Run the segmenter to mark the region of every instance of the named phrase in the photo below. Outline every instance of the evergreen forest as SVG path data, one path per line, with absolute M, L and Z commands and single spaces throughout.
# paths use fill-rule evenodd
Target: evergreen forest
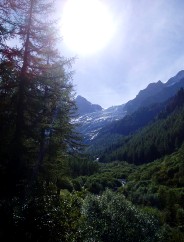
M 52 0 L 21 0 L 17 1 L 3 0 L 0 3 L 0 241 L 51 242 L 184 242 L 184 89 L 180 89 L 175 96 L 162 103 L 142 108 L 126 116 L 110 127 L 104 129 L 98 141 L 90 147 L 84 144 L 81 134 L 76 132 L 76 128 L 72 121 L 76 114 L 75 92 L 72 82 L 72 64 L 74 60 L 65 58 L 56 47 L 59 39 L 55 21 L 52 14 L 54 10 Z

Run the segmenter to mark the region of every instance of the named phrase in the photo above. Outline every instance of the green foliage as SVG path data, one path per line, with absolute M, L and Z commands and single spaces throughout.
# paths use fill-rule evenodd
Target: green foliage
M 18 1 L 2 0 L 0 4 L 0 131 L 1 135 L 0 146 L 0 154 L 1 158 L 0 167 L 0 237 L 2 241 L 71 241 L 69 237 L 69 230 L 72 236 L 72 225 L 68 220 L 65 226 L 67 215 L 75 207 L 71 198 L 61 199 L 57 196 L 62 188 L 73 189 L 71 181 L 65 177 L 69 176 L 67 161 L 69 156 L 79 151 L 80 140 L 71 121 L 75 104 L 70 69 L 72 60 L 66 60 L 56 48 L 58 38 L 55 21 L 52 17 L 53 0 L 22 0 Z M 12 46 L 15 41 L 19 44 Z M 62 205 L 68 203 L 69 207 Z M 66 232 L 62 235 L 62 229 Z
M 153 208 L 152 213 L 156 215 L 164 226 L 162 232 L 166 241 L 182 241 L 183 235 L 183 226 L 184 222 L 183 217 L 183 206 L 184 194 L 183 185 L 184 169 L 183 171 L 184 163 L 184 145 L 178 151 L 172 154 L 154 162 L 139 166 L 132 165 L 125 162 L 117 162 L 105 164 L 101 164 L 99 172 L 89 177 L 77 178 L 81 186 L 85 187 L 89 191 L 95 194 L 101 194 L 107 188 L 119 191 L 125 195 L 125 197 L 133 203 L 141 207 L 146 211 Z M 122 179 L 126 181 L 123 186 L 118 187 L 111 181 Z
M 0 235 L 1 241 L 27 241 L 34 242 L 36 241 L 41 242 L 45 241 L 52 242 L 57 242 L 62 241 L 66 242 L 77 241 L 78 234 L 78 230 L 80 219 L 80 212 L 81 200 L 74 194 L 64 193 L 59 197 L 52 193 L 51 189 L 49 195 L 48 190 L 41 194 L 35 194 L 28 199 L 23 202 L 17 199 L 9 204 L 9 208 L 13 209 L 13 217 L 11 217 L 11 213 L 8 213 L 7 204 L 1 204 L 1 209 L 7 208 L 3 211 L 7 214 L 3 219 L 6 219 L 7 224 L 5 228 L 1 227 L 0 230 Z
M 107 150 L 112 152 L 117 146 L 118 144 L 118 147 L 123 144 L 124 144 L 124 138 L 119 134 L 110 134 L 105 132 L 98 136 L 98 139 L 94 139 L 86 148 L 85 151 L 91 158 L 91 159 L 95 160 L 97 158 L 101 157 L 102 154 L 106 152 L 106 150 L 107 146 L 109 150 Z M 106 162 L 104 159 L 103 162 Z
M 135 168 L 135 166 L 127 163 L 126 162 L 122 163 L 114 162 L 115 163 L 103 164 L 99 164 L 99 171 L 91 176 L 87 176 L 79 177 L 73 180 L 73 185 L 74 183 L 75 190 L 79 191 L 83 188 L 90 192 L 95 194 L 99 194 L 106 190 L 106 188 L 113 189 L 111 190 L 116 190 L 121 187 L 123 186 L 122 181 L 126 182 L 126 179 L 131 171 L 132 173 Z
M 1 102 L 0 109 L 0 130 L 1 134 L 0 149 L 0 153 L 2 160 L 0 168 L 0 177 L 2 185 L 1 196 L 16 195 L 21 192 L 21 189 L 16 189 L 22 185 L 22 193 L 36 179 L 42 179 L 43 182 L 52 183 L 56 182 L 62 176 L 65 163 L 71 153 L 77 152 L 79 148 L 80 139 L 74 131 L 75 128 L 71 122 L 72 112 L 74 106 L 73 87 L 71 81 L 71 74 L 70 70 L 71 60 L 65 59 L 55 47 L 58 39 L 55 27 L 55 22 L 52 18 L 53 2 L 49 0 L 45 1 L 25 0 L 17 1 L 15 5 L 10 1 L 3 1 L 0 10 L 2 14 L 0 21 L 4 29 L 12 30 L 8 34 L 0 31 L 1 41 L 0 62 L 0 98 Z M 5 40 L 7 37 L 13 42 L 15 38 L 20 43 L 16 48 L 6 44 Z
M 163 224 L 169 225 L 168 237 L 168 241 L 180 241 L 179 238 L 183 238 L 183 230 L 184 226 L 183 209 L 184 209 L 183 202 L 184 197 L 183 180 L 184 172 L 183 174 L 184 160 L 184 145 L 179 150 L 171 155 L 165 157 L 161 159 L 145 165 L 140 166 L 135 172 L 129 175 L 128 179 L 123 191 L 126 197 L 133 202 L 133 203 L 143 207 L 147 206 L 156 208 Z M 178 236 L 175 235 L 177 230 Z
M 159 232 L 160 228 L 157 219 L 151 214 L 145 212 L 138 209 L 133 205 L 125 199 L 123 195 L 115 193 L 108 190 L 100 196 L 96 196 L 92 195 L 87 196 L 85 200 L 82 208 L 83 220 L 83 224 L 81 228 L 81 232 L 84 237 L 84 241 L 91 241 L 106 242 L 111 241 L 118 242 L 123 241 L 127 242 L 132 241 L 138 242 L 149 241 L 162 241 Z
M 74 157 L 70 158 L 68 162 L 70 173 L 71 177 L 75 178 L 79 176 L 89 176 L 97 172 L 98 172 L 99 168 L 99 164 L 95 161 L 91 161 L 84 157 L 83 159 L 81 155 L 81 158 L 78 158 L 78 159 Z

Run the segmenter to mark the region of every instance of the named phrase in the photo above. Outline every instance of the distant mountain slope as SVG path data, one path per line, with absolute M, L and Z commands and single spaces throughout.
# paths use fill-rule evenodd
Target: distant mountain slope
M 143 127 L 153 120 L 164 108 L 167 104 L 167 102 L 163 102 L 165 103 L 159 103 L 153 104 L 147 107 L 141 107 L 137 110 L 131 114 L 128 114 L 123 118 L 119 120 L 115 121 L 110 124 L 106 126 L 100 131 L 99 135 L 104 133 L 107 134 L 107 133 L 111 134 L 115 134 L 115 133 L 123 135 L 128 135 Z
M 117 134 L 126 135 L 137 130 L 150 122 L 161 108 L 162 104 L 171 97 L 174 96 L 181 87 L 184 87 L 184 70 L 178 72 L 177 75 L 169 79 L 165 84 L 160 81 L 156 83 L 151 83 L 143 90 L 139 92 L 135 99 L 131 100 L 125 104 L 120 105 L 111 107 L 107 109 L 102 109 L 100 105 L 96 105 L 92 104 L 84 98 L 79 95 L 76 99 L 76 103 L 78 107 L 78 111 L 79 115 L 73 122 L 79 124 L 78 131 L 83 135 L 85 143 L 90 144 L 94 143 L 94 140 L 99 138 L 103 144 L 103 138 L 101 135 L 103 132 L 105 139 L 110 139 L 109 135 L 113 133 L 113 137 L 115 133 Z M 124 116 L 132 114 L 134 116 Z M 124 118 L 121 122 L 120 120 Z
M 181 70 L 181 71 L 177 73 L 177 75 L 169 79 L 166 83 L 161 83 L 163 82 L 159 81 L 156 83 L 150 83 L 145 89 L 140 91 L 136 97 L 132 100 L 129 101 L 125 104 L 124 109 L 128 112 L 126 113 L 131 113 L 138 109 L 139 107 L 144 106 L 148 106 L 154 103 L 160 103 L 175 95 L 178 90 L 182 87 L 184 87 L 184 70 Z
M 125 113 L 123 107 L 125 105 L 119 105 L 121 106 L 116 106 L 108 108 L 109 109 L 104 109 L 100 111 L 85 114 L 81 116 L 72 121 L 75 123 L 79 125 L 77 131 L 81 133 L 83 135 L 85 144 L 86 143 L 90 143 L 98 134 L 102 128 L 116 120 L 118 120 L 122 118 L 127 114 Z
M 146 163 L 154 160 L 160 158 L 165 155 L 170 154 L 180 147 L 184 140 L 184 91 L 182 88 L 174 98 L 170 101 L 165 109 L 160 114 L 156 120 L 151 124 L 145 127 L 140 131 L 131 136 L 127 137 L 126 142 L 119 143 L 113 148 L 107 147 L 104 153 L 100 159 L 103 162 L 107 162 L 117 160 L 121 161 L 125 160 L 131 163 L 138 164 Z
M 102 107 L 101 106 L 97 104 L 93 104 L 91 103 L 83 97 L 79 95 L 78 95 L 76 99 L 75 100 L 77 108 L 78 109 L 77 112 L 80 116 L 88 113 L 97 112 L 102 110 Z
M 131 114 L 126 115 L 125 117 L 121 119 L 108 124 L 100 130 L 99 130 L 98 134 L 94 139 L 90 141 L 90 145 L 87 150 L 89 153 L 94 155 L 95 156 L 100 156 L 100 153 L 104 152 L 104 150 L 110 146 L 110 145 L 115 146 L 109 150 L 111 150 L 120 146 L 122 145 L 127 138 L 121 138 L 125 136 L 131 135 L 136 132 L 140 129 L 151 123 L 159 116 L 163 118 L 165 114 L 171 112 L 175 107 L 174 97 L 173 97 L 162 103 L 159 103 L 153 104 L 147 107 L 141 107 L 136 111 Z M 181 99 L 181 105 L 183 101 Z M 118 144 L 119 140 L 121 142 Z M 167 112 L 164 111 L 167 109 Z

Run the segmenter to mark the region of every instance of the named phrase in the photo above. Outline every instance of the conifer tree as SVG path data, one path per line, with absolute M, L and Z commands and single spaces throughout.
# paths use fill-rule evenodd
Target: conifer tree
M 73 130 L 73 126 L 70 121 L 71 117 L 71 111 L 74 107 L 71 74 L 68 68 L 71 64 L 71 60 L 65 59 L 56 48 L 58 37 L 56 33 L 55 24 L 52 12 L 54 3 L 50 0 L 20 0 L 16 1 L 4 0 L 0 6 L 1 15 L 0 22 L 1 26 L 0 33 L 0 57 L 1 61 L 0 78 L 0 91 L 2 103 L 0 112 L 2 117 L 1 121 L 2 137 L 2 149 L 3 161 L 1 165 L 1 170 L 6 179 L 6 190 L 15 192 L 17 186 L 23 183 L 27 184 L 29 179 L 36 179 L 41 173 L 41 177 L 49 183 L 54 177 L 56 181 L 59 174 L 59 167 L 62 167 L 63 160 L 67 158 L 67 153 L 72 150 L 76 150 L 78 146 L 78 142 Z

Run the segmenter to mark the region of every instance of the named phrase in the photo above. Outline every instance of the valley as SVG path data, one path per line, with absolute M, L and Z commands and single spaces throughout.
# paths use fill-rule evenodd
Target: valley
M 74 121 L 80 123 L 79 130 L 84 136 L 87 147 L 85 153 L 90 161 L 97 168 L 90 174 L 80 174 L 73 178 L 73 183 L 76 190 L 82 193 L 86 191 L 96 195 L 102 196 L 109 190 L 122 195 L 129 201 L 158 219 L 161 227 L 162 233 L 158 236 L 163 236 L 161 241 L 184 241 L 184 209 L 183 205 L 184 185 L 184 131 L 184 74 L 183 70 L 174 77 L 170 79 L 164 84 L 159 83 L 151 84 L 145 89 L 139 92 L 136 98 L 123 105 L 103 110 L 82 115 Z M 156 237 L 154 241 L 159 241 Z M 124 181 L 123 186 L 121 181 Z
M 40 0 L 2 0 L 0 6 L 0 159 L 0 241 L 51 242 L 184 242 L 184 106 L 183 33 L 183 1 L 132 1 L 68 0 L 64 1 Z M 78 46 L 83 50 L 80 55 L 72 51 L 72 45 L 67 45 L 66 36 L 69 31 L 72 35 L 71 40 L 76 47 L 78 37 L 83 36 Z M 97 37 L 96 46 L 103 42 L 100 36 L 109 41 L 98 49 L 93 49 L 95 42 L 93 37 Z M 111 39 L 106 35 L 112 29 Z M 64 25 L 67 31 L 61 36 Z M 63 50 L 60 40 L 64 40 Z M 99 33 L 93 34 L 98 29 Z M 95 100 L 93 104 L 90 100 Z

